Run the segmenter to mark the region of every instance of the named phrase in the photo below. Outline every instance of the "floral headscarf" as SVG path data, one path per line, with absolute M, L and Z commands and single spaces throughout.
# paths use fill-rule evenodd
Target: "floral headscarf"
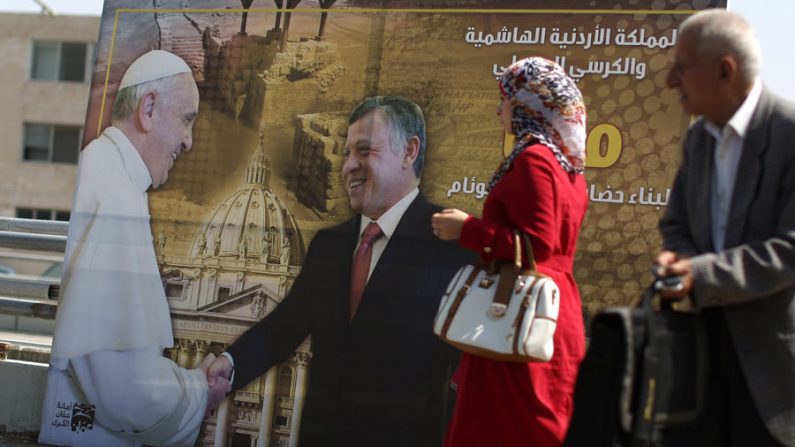
M 563 69 L 552 61 L 539 57 L 530 57 L 516 62 L 506 69 L 500 78 L 500 88 L 504 97 L 510 100 L 512 107 L 512 127 L 516 140 L 513 150 L 505 160 L 489 182 L 489 191 L 509 168 L 514 158 L 524 151 L 528 144 L 533 140 L 548 147 L 554 154 L 563 169 L 570 173 L 582 174 L 584 172 L 586 111 L 581 94 L 574 81 L 566 75 Z

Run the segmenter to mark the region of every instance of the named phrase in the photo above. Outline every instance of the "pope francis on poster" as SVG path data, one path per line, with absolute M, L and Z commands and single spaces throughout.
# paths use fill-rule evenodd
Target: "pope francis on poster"
M 198 114 L 199 93 L 189 67 L 180 57 L 162 50 L 152 50 L 135 59 L 124 74 L 112 110 L 111 125 L 82 151 L 69 229 L 47 389 L 43 411 L 40 442 L 62 445 L 194 445 L 207 408 L 208 393 L 224 395 L 229 384 L 222 380 L 209 389 L 205 371 L 213 357 L 212 353 L 195 369 L 184 369 L 162 355 L 163 349 L 174 346 L 168 305 L 158 270 L 150 224 L 147 191 L 164 183 L 179 154 L 192 148 L 192 128 Z

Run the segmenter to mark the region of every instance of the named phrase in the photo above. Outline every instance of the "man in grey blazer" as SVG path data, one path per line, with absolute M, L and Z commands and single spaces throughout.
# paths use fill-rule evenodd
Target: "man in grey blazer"
M 669 86 L 679 90 L 684 111 L 701 117 L 691 126 L 684 144 L 683 160 L 672 189 L 669 206 L 660 224 L 665 247 L 656 259 L 658 276 L 681 276 L 683 290 L 664 292 L 665 299 L 680 299 L 690 296 L 695 308 L 702 313 L 708 329 L 711 368 L 705 409 L 698 426 L 666 432 L 666 444 L 680 446 L 795 446 L 795 107 L 766 91 L 757 77 L 760 55 L 759 45 L 748 23 L 738 15 L 721 10 L 708 10 L 687 18 L 680 28 L 673 66 L 666 79 Z

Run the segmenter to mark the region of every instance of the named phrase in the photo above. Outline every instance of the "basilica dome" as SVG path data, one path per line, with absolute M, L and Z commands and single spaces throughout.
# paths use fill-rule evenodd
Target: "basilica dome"
M 305 252 L 303 241 L 294 217 L 283 203 L 269 188 L 270 172 L 269 161 L 265 158 L 262 143 L 262 135 L 260 135 L 259 145 L 248 166 L 243 185 L 219 204 L 202 224 L 193 242 L 191 249 L 191 256 L 208 258 L 217 257 L 234 257 L 240 260 L 257 260 L 262 263 L 301 266 Z

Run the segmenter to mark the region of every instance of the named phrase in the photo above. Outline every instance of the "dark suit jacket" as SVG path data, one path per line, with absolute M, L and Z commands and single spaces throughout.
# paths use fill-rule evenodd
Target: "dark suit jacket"
M 751 393 L 762 418 L 773 435 L 786 445 L 795 446 L 795 108 L 764 90 L 752 118 L 744 142 L 732 199 L 723 251 L 713 252 L 710 228 L 710 194 L 713 165 L 714 140 L 704 129 L 703 119 L 691 127 L 684 146 L 684 158 L 673 187 L 667 211 L 660 223 L 665 248 L 692 257 L 694 280 L 693 298 L 696 307 L 720 309 L 724 316 Z
M 309 246 L 304 265 L 290 292 L 274 311 L 246 332 L 228 349 L 235 361 L 234 387 L 239 388 L 285 359 L 308 335 L 312 336 L 312 356 L 308 389 L 301 422 L 300 441 L 303 446 L 367 445 L 440 446 L 446 423 L 448 379 L 457 361 L 457 353 L 438 339 L 431 330 L 441 296 L 454 273 L 473 256 L 453 243 L 440 241 L 432 235 L 431 215 L 440 209 L 419 195 L 407 209 L 367 283 L 356 317 L 350 323 L 348 316 L 351 263 L 360 225 L 360 217 L 318 232 Z

